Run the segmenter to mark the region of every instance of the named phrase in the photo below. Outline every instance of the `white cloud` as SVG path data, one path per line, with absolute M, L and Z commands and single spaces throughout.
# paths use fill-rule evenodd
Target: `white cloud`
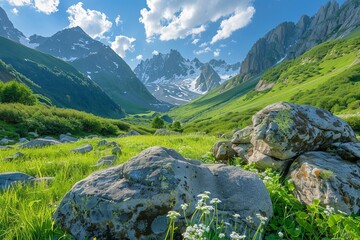
M 19 12 L 17 8 L 14 8 L 11 10 L 14 15 L 18 15 Z
M 120 15 L 118 15 L 115 20 L 116 26 L 118 26 L 124 22 L 122 21 Z
M 229 18 L 222 21 L 220 27 L 220 28 L 217 32 L 217 33 L 212 39 L 211 44 L 213 44 L 218 41 L 224 39 L 225 39 L 231 36 L 233 32 L 239 29 L 244 27 L 250 23 L 253 16 L 255 12 L 255 8 L 253 7 L 248 7 L 246 10 L 240 9 L 236 11 L 234 15 Z
M 32 0 L 7 0 L 10 5 L 15 6 L 23 6 L 30 5 L 32 4 Z
M 139 54 L 141 55 L 136 56 L 136 59 L 139 61 L 143 60 L 143 55 Z
M 220 49 L 216 49 L 213 53 L 214 57 L 219 57 L 220 55 L 221 50 Z
M 209 43 L 205 42 L 201 44 L 200 45 L 201 49 L 202 48 L 207 46 L 208 44 Z
M 61 0 L 7 0 L 10 5 L 15 6 L 34 6 L 35 9 L 40 12 L 44 13 L 48 15 L 50 14 L 58 11 L 59 1 Z M 12 10 L 14 14 L 18 14 L 14 12 L 15 7 L 13 10 Z
M 195 52 L 196 55 L 199 55 L 207 53 L 211 51 L 211 48 L 207 47 L 204 49 L 203 49 L 196 51 Z
M 70 23 L 68 27 L 74 27 L 79 26 L 88 34 L 93 38 L 104 38 L 104 34 L 110 30 L 112 26 L 112 24 L 104 13 L 95 10 L 85 9 L 83 8 L 83 4 L 84 3 L 80 2 L 68 8 L 67 13 L 69 14 L 68 19 Z
M 34 4 L 37 11 L 42 12 L 48 15 L 50 14 L 58 11 L 59 0 L 34 0 Z
M 225 36 L 240 28 L 246 26 L 242 23 L 249 23 L 248 16 L 251 12 L 247 14 L 240 14 L 248 11 L 249 8 L 254 9 L 251 5 L 253 0 L 175 0 L 147 0 L 147 8 L 142 9 L 141 12 L 140 22 L 144 24 L 147 39 L 152 39 L 158 36 L 160 40 L 172 40 L 180 38 L 184 38 L 190 35 L 198 35 L 206 30 L 206 25 L 212 22 L 216 22 L 221 19 L 223 19 L 222 23 L 216 38 L 226 37 Z M 230 23 L 235 26 L 227 27 L 226 28 L 225 23 Z M 240 24 L 236 23 L 235 20 L 239 20 Z M 245 20 L 240 17 L 246 18 Z
M 222 48 L 224 48 L 228 45 L 224 44 L 221 44 L 220 47 Z
M 152 53 L 152 55 L 157 56 L 155 55 L 159 55 L 159 52 L 156 50 L 155 49 Z
M 192 44 L 196 45 L 200 40 L 201 39 L 194 39 L 192 42 Z
M 126 51 L 128 51 L 132 52 L 135 50 L 135 46 L 133 44 L 136 40 L 135 38 L 119 35 L 118 37 L 117 35 L 114 42 L 111 42 L 111 47 L 120 57 L 125 58 L 126 56 Z

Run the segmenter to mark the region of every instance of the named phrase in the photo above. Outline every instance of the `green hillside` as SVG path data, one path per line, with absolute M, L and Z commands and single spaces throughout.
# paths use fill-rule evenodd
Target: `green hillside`
M 118 118 L 124 116 L 124 114 L 119 106 L 112 101 L 93 81 L 85 77 L 72 66 L 56 58 L 29 48 L 4 38 L 0 37 L 0 80 L 5 82 L 14 79 L 24 83 L 30 87 L 35 93 L 40 94 L 50 99 L 53 104 L 59 107 L 70 108 L 84 111 L 106 117 Z
M 280 101 L 287 101 L 295 103 L 306 104 L 324 108 L 336 114 L 355 113 L 359 111 L 360 93 L 360 37 L 356 34 L 351 38 L 330 41 L 315 47 L 301 56 L 293 60 L 285 61 L 273 68 L 268 70 L 259 78 L 254 78 L 232 89 L 221 93 L 221 87 L 208 94 L 185 105 L 173 109 L 168 115 L 185 123 L 185 131 L 224 132 L 230 131 L 235 128 L 243 127 L 249 124 L 251 116 L 257 111 L 269 104 Z M 272 89 L 262 92 L 257 92 L 253 90 L 259 79 L 276 84 Z

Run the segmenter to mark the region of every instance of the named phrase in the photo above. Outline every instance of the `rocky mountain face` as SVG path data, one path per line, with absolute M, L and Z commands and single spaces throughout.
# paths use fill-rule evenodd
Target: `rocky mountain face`
M 195 89 L 199 91 L 204 92 L 209 91 L 219 86 L 221 81 L 221 78 L 211 66 L 210 64 L 205 64 L 202 68 L 201 66 L 201 71 L 200 75 L 195 81 Z
M 360 26 L 360 2 L 356 0 L 348 0 L 341 7 L 336 1 L 332 1 L 320 8 L 314 17 L 304 16 L 296 23 L 286 22 L 281 24 L 269 32 L 262 38 L 257 41 L 253 46 L 242 63 L 240 73 L 240 81 L 245 81 L 284 60 L 285 59 L 294 59 L 313 47 L 325 41 L 332 39 L 341 38 Z
M 0 7 L 0 36 L 2 36 L 4 37 L 20 43 L 21 40 L 26 38 L 25 37 L 24 34 L 13 26 L 12 22 L 9 19 L 5 11 Z
M 79 27 L 76 27 L 63 30 L 48 38 L 35 35 L 30 37 L 30 43 L 39 45 L 35 48 L 46 53 L 50 54 L 66 61 L 99 85 L 103 90 L 113 101 L 121 106 L 128 113 L 138 113 L 149 109 L 159 111 L 164 111 L 170 106 L 161 102 L 151 95 L 143 84 L 139 80 L 122 58 L 117 55 L 110 47 L 105 45 L 100 42 L 93 39 L 89 36 Z
M 137 76 L 146 86 L 155 97 L 166 102 L 177 105 L 183 104 L 213 89 L 214 86 L 218 86 L 220 82 L 223 82 L 227 80 L 232 76 L 237 75 L 240 68 L 240 63 L 232 64 L 228 64 L 223 60 L 212 60 L 207 63 L 202 63 L 199 59 L 195 58 L 193 60 L 185 59 L 177 50 L 171 50 L 170 53 L 166 54 L 159 53 L 151 58 L 141 62 L 134 70 L 134 71 Z M 201 88 L 197 83 L 197 79 L 205 79 L 201 76 L 203 68 L 207 64 L 206 70 L 210 71 L 210 67 L 215 72 L 214 77 L 217 75 L 221 78 L 213 80 L 218 84 L 201 84 Z

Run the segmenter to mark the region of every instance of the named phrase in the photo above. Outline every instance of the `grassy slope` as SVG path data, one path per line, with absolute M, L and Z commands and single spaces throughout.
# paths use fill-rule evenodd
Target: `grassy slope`
M 76 143 L 69 144 L 65 144 L 38 149 L 28 149 L 20 150 L 27 155 L 24 159 L 11 162 L 0 161 L 0 172 L 9 172 L 18 171 L 26 173 L 32 176 L 50 176 L 56 178 L 50 186 L 43 184 L 33 187 L 20 187 L 0 194 L 0 239 L 6 240 L 15 239 L 51 239 L 60 237 L 64 233 L 52 228 L 52 215 L 61 199 L 71 188 L 74 184 L 100 168 L 94 166 L 101 157 L 111 154 L 111 148 L 101 148 L 97 147 L 97 142 L 102 139 L 93 139 L 89 140 L 82 140 Z M 203 159 L 203 155 L 207 153 L 216 140 L 214 137 L 198 135 L 183 135 L 169 138 L 168 136 L 163 137 L 159 136 L 139 136 L 116 139 L 107 139 L 110 141 L 115 141 L 121 145 L 123 154 L 116 162 L 116 164 L 123 163 L 143 150 L 151 146 L 162 146 L 172 148 L 176 150 L 186 158 Z M 70 150 L 88 143 L 92 144 L 95 149 L 91 152 L 83 155 L 73 154 Z M 19 150 L 13 149 L 0 151 L 0 159 L 6 158 Z
M 250 91 L 256 82 L 255 78 L 249 83 L 245 83 L 236 88 L 226 92 L 219 94 L 213 92 L 186 105 L 174 109 L 168 114 L 178 120 L 185 122 L 185 131 L 197 131 L 215 132 L 230 131 L 235 128 L 239 127 L 243 127 L 250 123 L 250 118 L 254 113 L 267 105 L 280 101 L 292 101 L 293 96 L 300 91 L 305 92 L 311 90 L 317 91 L 335 77 L 341 75 L 344 77 L 351 72 L 359 72 L 359 66 L 357 61 L 360 57 L 359 49 L 360 45 L 360 38 L 356 33 L 354 37 L 343 40 L 338 40 L 321 44 L 298 58 L 289 62 L 282 63 L 270 71 L 278 72 L 282 67 L 284 71 L 276 80 L 276 85 L 271 91 L 259 93 Z M 360 86 L 359 81 L 347 81 L 346 84 L 356 91 L 359 98 L 359 92 Z M 321 95 L 316 97 L 319 101 L 326 96 Z M 351 112 L 348 107 L 340 113 Z M 296 102 L 302 103 L 300 98 Z M 329 90 L 328 94 L 334 93 Z
M 22 45 L 1 37 L 0 38 L 0 59 L 4 62 L 0 62 L 0 76 L 2 81 L 15 79 L 28 85 L 36 93 L 41 94 L 51 99 L 52 103 L 57 106 L 76 109 L 93 113 L 102 116 L 116 118 L 123 117 L 124 115 L 119 106 L 114 103 L 94 82 L 84 76 L 73 67 L 61 60 L 51 56 L 26 47 Z

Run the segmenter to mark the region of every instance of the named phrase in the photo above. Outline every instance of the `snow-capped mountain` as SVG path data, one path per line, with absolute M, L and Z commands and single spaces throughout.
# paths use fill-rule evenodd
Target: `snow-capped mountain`
M 183 104 L 211 90 L 218 85 L 239 73 L 240 67 L 240 63 L 232 64 L 228 64 L 222 60 L 212 60 L 208 63 L 202 63 L 199 59 L 195 58 L 191 60 L 183 58 L 179 52 L 175 50 L 171 50 L 170 53 L 166 54 L 159 53 L 151 58 L 141 62 L 134 70 L 134 71 L 137 76 L 146 86 L 155 97 L 161 100 L 172 104 L 179 105 Z M 208 81 L 213 81 L 217 82 L 213 84 Z M 207 84 L 204 84 L 205 79 L 207 79 Z M 220 82 L 216 77 L 216 75 L 220 78 Z M 208 74 L 215 72 L 216 74 Z M 211 78 L 215 76 L 215 80 Z M 202 67 L 207 66 L 206 69 Z M 198 81 L 202 82 L 197 84 Z
M 128 113 L 138 113 L 148 109 L 159 111 L 165 110 L 170 106 L 159 101 L 151 95 L 144 85 L 136 76 L 124 60 L 120 57 L 109 47 L 100 42 L 93 39 L 89 36 L 79 27 L 76 27 L 63 30 L 48 38 L 35 35 L 30 37 L 30 43 L 39 45 L 35 49 L 50 54 L 68 62 L 99 85 L 103 90 L 107 94 Z
M 217 73 L 211 66 L 209 63 L 201 67 L 201 71 L 200 75 L 196 80 L 192 82 L 193 84 L 193 88 L 191 88 L 195 91 L 201 92 L 205 92 L 213 89 L 219 86 L 221 81 L 220 77 Z

